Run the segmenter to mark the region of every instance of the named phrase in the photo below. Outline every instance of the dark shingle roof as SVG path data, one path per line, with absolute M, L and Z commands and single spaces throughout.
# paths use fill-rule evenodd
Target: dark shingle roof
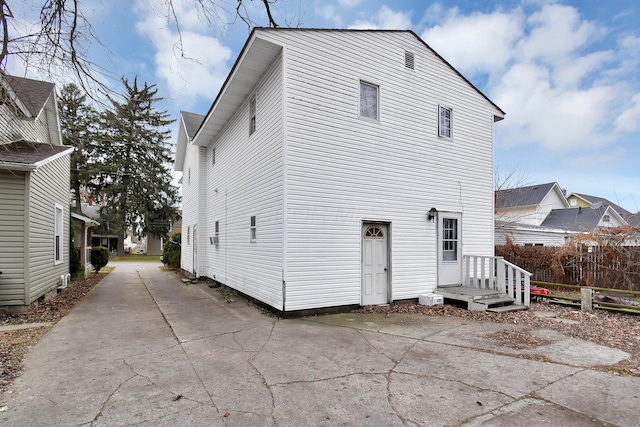
M 505 208 L 531 206 L 540 204 L 544 198 L 551 190 L 555 184 L 555 182 L 542 184 L 510 189 L 500 190 L 496 190 L 496 200 L 497 208 Z
M 184 111 L 180 111 L 183 118 L 187 135 L 189 138 L 193 138 L 205 118 L 205 116 L 198 114 Z
M 5 73 L 4 77 L 11 88 L 29 111 L 32 118 L 37 116 L 44 106 L 47 100 L 51 95 L 54 90 L 55 86 L 53 83 L 7 75 Z
M 0 145 L 0 165 L 4 163 L 6 164 L 30 166 L 37 166 L 38 163 L 58 154 L 71 150 L 71 147 L 67 146 L 55 145 L 23 141 L 20 141 L 7 144 Z
M 592 231 L 597 227 L 607 208 L 605 205 L 597 209 L 589 208 L 578 208 L 556 209 L 551 210 L 545 219 L 540 226 L 579 232 Z
M 572 193 L 578 196 L 592 204 L 601 203 L 601 205 L 605 207 L 610 205 L 615 211 L 626 219 L 628 216 L 632 215 L 632 213 L 605 198 L 594 196 L 578 193 Z

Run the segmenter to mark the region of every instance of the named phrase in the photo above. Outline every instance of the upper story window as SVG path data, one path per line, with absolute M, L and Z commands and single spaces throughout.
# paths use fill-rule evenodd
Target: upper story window
M 405 52 L 405 67 L 409 69 L 413 70 L 415 66 L 415 62 L 414 53 L 406 51 Z
M 603 222 L 609 223 L 610 221 L 610 215 L 606 214 L 605 216 L 604 214 L 602 221 L 603 219 Z
M 363 117 L 376 120 L 379 120 L 379 86 L 362 81 L 360 81 L 360 117 Z
M 452 110 L 449 108 L 443 106 L 439 106 L 439 114 L 438 133 L 439 137 L 452 138 Z
M 190 186 L 191 182 L 191 168 L 189 168 L 188 171 L 188 183 Z
M 216 151 L 214 147 L 212 150 L 212 165 L 215 165 L 216 159 Z
M 573 206 L 577 206 L 577 199 L 574 198 L 570 200 L 570 205 Z
M 256 129 L 256 96 L 255 94 L 251 97 L 249 105 L 249 120 L 250 118 L 249 127 L 249 133 L 250 135 L 254 133 Z

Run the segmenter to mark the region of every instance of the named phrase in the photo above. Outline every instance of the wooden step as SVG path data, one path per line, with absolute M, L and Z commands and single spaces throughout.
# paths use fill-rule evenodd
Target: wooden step
M 510 312 L 514 311 L 527 310 L 528 308 L 529 307 L 522 305 L 513 304 L 509 305 L 505 305 L 496 307 L 487 308 L 486 311 L 499 313 Z

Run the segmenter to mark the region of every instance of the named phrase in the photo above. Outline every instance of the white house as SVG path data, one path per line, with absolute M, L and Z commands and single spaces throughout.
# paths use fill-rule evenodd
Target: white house
M 289 311 L 347 305 L 383 304 L 435 291 L 437 286 L 461 283 L 462 261 L 464 255 L 494 256 L 493 126 L 505 113 L 411 31 L 291 29 L 254 29 L 206 116 L 182 113 L 176 157 L 176 170 L 183 172 L 182 268 L 200 276 L 207 276 L 282 311 Z

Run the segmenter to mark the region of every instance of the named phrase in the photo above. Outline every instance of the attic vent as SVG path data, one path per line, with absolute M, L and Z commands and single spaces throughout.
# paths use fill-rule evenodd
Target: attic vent
M 410 69 L 414 69 L 414 53 L 406 51 L 405 52 L 405 67 Z

